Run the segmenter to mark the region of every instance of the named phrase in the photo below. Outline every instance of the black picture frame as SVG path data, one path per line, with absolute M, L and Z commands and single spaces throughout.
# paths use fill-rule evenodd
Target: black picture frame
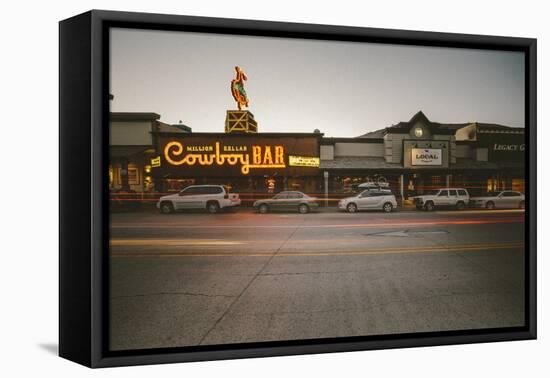
M 93 10 L 60 22 L 59 27 L 59 120 L 60 217 L 59 230 L 59 356 L 90 367 L 101 367 L 257 357 L 319 353 L 532 339 L 536 338 L 536 116 L 536 39 L 365 28 L 257 21 Z M 108 250 L 108 134 L 107 129 L 109 120 L 108 31 L 112 27 L 119 27 L 243 35 L 383 43 L 391 44 L 515 51 L 525 52 L 525 124 L 528 155 L 526 174 L 526 204 L 525 305 L 526 323 L 524 327 L 483 330 L 453 331 L 375 336 L 363 336 L 329 339 L 270 342 L 201 347 L 190 347 L 111 352 L 107 348 L 108 321 L 107 314 L 108 266 L 106 254 Z

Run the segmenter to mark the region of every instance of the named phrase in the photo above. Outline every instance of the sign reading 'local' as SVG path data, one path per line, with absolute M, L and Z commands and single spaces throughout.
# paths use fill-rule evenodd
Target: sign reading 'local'
M 418 148 L 414 148 L 410 150 L 412 155 L 411 158 L 411 165 L 416 166 L 437 166 L 442 165 L 442 149 L 430 149 Z
M 280 145 L 254 145 L 250 146 L 244 145 L 223 145 L 218 140 L 212 145 L 185 145 L 179 141 L 171 141 L 164 146 L 164 159 L 170 164 L 176 166 L 184 165 L 189 166 L 199 165 L 202 166 L 210 166 L 214 165 L 223 166 L 239 166 L 242 174 L 247 175 L 251 169 L 282 168 L 286 167 L 284 155 L 285 153 L 284 147 Z

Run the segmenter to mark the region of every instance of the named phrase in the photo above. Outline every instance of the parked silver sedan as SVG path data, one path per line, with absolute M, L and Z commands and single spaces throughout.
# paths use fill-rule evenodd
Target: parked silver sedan
M 488 192 L 486 196 L 474 197 L 470 198 L 470 206 L 477 208 L 485 208 L 490 210 L 494 209 L 515 208 L 525 208 L 525 197 L 522 193 L 515 191 L 500 191 L 498 192 Z
M 283 191 L 271 198 L 256 201 L 253 205 L 260 213 L 264 214 L 271 211 L 297 211 L 302 214 L 305 214 L 311 211 L 316 211 L 319 206 L 315 197 L 311 197 L 299 191 Z

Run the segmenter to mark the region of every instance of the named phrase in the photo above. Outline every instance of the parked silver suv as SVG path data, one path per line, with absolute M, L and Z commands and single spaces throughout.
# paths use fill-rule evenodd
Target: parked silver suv
M 354 213 L 360 210 L 381 210 L 388 213 L 393 211 L 397 206 L 397 202 L 395 197 L 390 190 L 366 190 L 353 197 L 345 198 L 339 201 L 338 206 L 340 210 L 345 210 L 350 213 Z
M 185 188 L 178 193 L 161 197 L 157 203 L 157 207 L 161 213 L 166 214 L 172 213 L 179 210 L 192 209 L 205 209 L 211 213 L 216 213 L 225 208 L 235 207 L 240 205 L 241 201 L 238 194 L 234 193 L 229 193 L 229 191 L 224 185 L 193 185 Z
M 413 197 L 413 199 L 417 209 L 422 210 L 431 211 L 438 207 L 453 207 L 459 210 L 464 209 L 469 202 L 470 197 L 468 191 L 462 188 L 443 188 L 431 190 L 425 194 L 419 196 Z

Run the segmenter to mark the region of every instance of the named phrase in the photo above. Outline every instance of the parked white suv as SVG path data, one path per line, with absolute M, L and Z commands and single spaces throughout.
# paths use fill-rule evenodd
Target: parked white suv
M 178 210 L 193 209 L 205 209 L 211 213 L 216 213 L 225 208 L 235 207 L 240 205 L 241 201 L 238 194 L 230 193 L 228 189 L 222 185 L 193 185 L 185 188 L 178 193 L 161 197 L 156 205 L 162 214 L 168 214 Z
M 357 196 L 345 198 L 339 201 L 338 205 L 339 209 L 354 213 L 360 210 L 382 210 L 389 213 L 395 208 L 397 207 L 397 202 L 395 197 L 390 190 L 365 190 L 357 195 Z
M 453 207 L 459 210 L 464 209 L 469 202 L 470 197 L 468 191 L 462 188 L 445 188 L 443 189 L 434 189 L 423 195 L 413 197 L 413 199 L 417 209 L 431 211 L 438 207 Z

